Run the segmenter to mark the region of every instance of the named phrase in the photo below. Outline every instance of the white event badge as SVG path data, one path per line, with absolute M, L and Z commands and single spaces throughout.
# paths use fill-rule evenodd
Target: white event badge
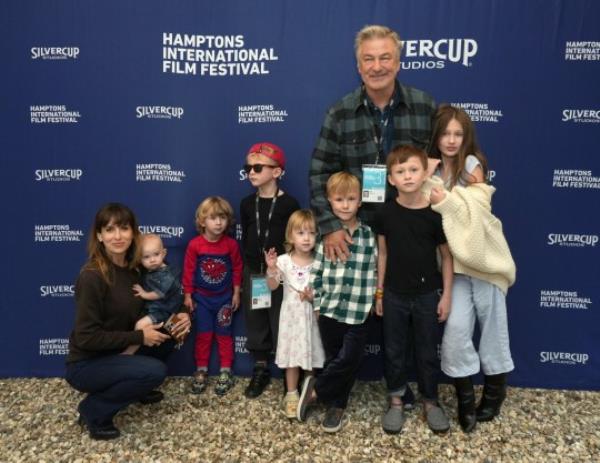
M 271 291 L 267 284 L 266 276 L 260 275 L 253 275 L 251 278 L 251 309 L 263 309 L 271 307 Z
M 386 168 L 384 165 L 370 164 L 366 164 L 362 166 L 363 177 L 362 194 L 362 202 L 371 203 L 382 203 L 385 201 L 386 185 Z

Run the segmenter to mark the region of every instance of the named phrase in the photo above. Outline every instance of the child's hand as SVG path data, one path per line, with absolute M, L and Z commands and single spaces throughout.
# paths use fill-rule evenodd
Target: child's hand
M 384 316 L 383 315 L 383 308 L 382 299 L 376 299 L 375 306 L 375 314 L 380 317 Z
M 314 294 L 313 289 L 309 287 L 305 287 L 302 291 L 299 291 L 299 296 L 301 301 L 312 301 L 314 296 Z
M 235 311 L 239 308 L 240 304 L 240 294 L 238 290 L 236 293 L 235 291 L 232 297 L 232 301 L 231 304 L 233 311 Z
M 431 188 L 430 199 L 431 204 L 437 204 L 442 201 L 445 197 L 446 193 L 443 189 L 436 187 Z
M 135 296 L 144 298 L 143 297 L 143 295 L 145 292 L 141 285 L 137 284 L 134 284 L 133 287 L 133 291 L 135 295 Z
M 270 248 L 269 250 L 264 252 L 265 260 L 266 263 L 268 268 L 273 270 L 276 269 L 277 259 L 277 253 L 275 248 Z
M 195 306 L 192 299 L 191 294 L 185 294 L 184 296 L 184 300 L 183 305 L 188 309 L 189 313 L 191 313 L 195 310 Z
M 446 321 L 449 315 L 451 308 L 451 303 L 450 298 L 446 297 L 445 298 L 443 294 L 438 304 L 437 312 L 438 318 L 438 322 L 442 323 Z

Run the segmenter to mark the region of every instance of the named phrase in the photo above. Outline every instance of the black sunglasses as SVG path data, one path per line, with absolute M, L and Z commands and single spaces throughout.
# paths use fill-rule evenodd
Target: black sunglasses
M 279 167 L 277 165 L 273 165 L 256 163 L 257 164 L 244 164 L 243 169 L 248 175 L 253 169 L 255 173 L 260 173 L 262 172 L 263 168 L 267 167 L 271 168 L 275 168 Z

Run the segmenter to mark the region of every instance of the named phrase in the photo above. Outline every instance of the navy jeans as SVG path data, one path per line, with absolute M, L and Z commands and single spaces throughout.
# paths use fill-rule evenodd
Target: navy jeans
M 92 429 L 102 427 L 112 423 L 113 417 L 121 410 L 143 397 L 162 383 L 167 375 L 167 367 L 164 361 L 173 348 L 173 341 L 167 341 L 158 347 L 152 348 L 142 346 L 135 355 L 108 355 L 67 364 L 65 380 L 75 389 L 89 394 L 79 403 L 78 409 L 87 426 Z
M 361 324 L 353 325 L 340 322 L 322 315 L 318 318 L 318 323 L 326 358 L 322 373 L 316 378 L 315 389 L 319 400 L 330 406 L 345 409 L 360 366 L 365 353 L 365 347 L 368 335 L 367 320 Z
M 438 355 L 438 347 L 441 337 L 441 325 L 437 319 L 437 307 L 440 297 L 437 290 L 423 295 L 408 295 L 396 293 L 386 288 L 383 300 L 383 327 L 385 360 L 384 361 L 384 374 L 389 394 L 399 396 L 403 395 L 408 379 L 408 369 L 409 357 L 412 353 L 410 346 L 411 332 L 414 345 L 414 352 L 419 390 L 422 396 L 426 399 L 436 401 L 438 396 L 438 385 L 440 370 L 440 361 Z

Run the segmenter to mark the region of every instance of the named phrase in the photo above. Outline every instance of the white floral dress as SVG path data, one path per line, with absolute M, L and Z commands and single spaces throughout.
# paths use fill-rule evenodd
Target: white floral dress
M 297 290 L 303 290 L 308 284 L 312 264 L 305 266 L 298 266 L 292 260 L 288 253 L 278 256 L 277 265 L 280 270 L 284 293 L 280 313 L 278 342 L 275 363 L 281 368 L 299 367 L 305 370 L 322 367 L 324 363 L 324 353 L 316 318 L 313 312 L 312 304 L 308 301 L 301 301 Z

